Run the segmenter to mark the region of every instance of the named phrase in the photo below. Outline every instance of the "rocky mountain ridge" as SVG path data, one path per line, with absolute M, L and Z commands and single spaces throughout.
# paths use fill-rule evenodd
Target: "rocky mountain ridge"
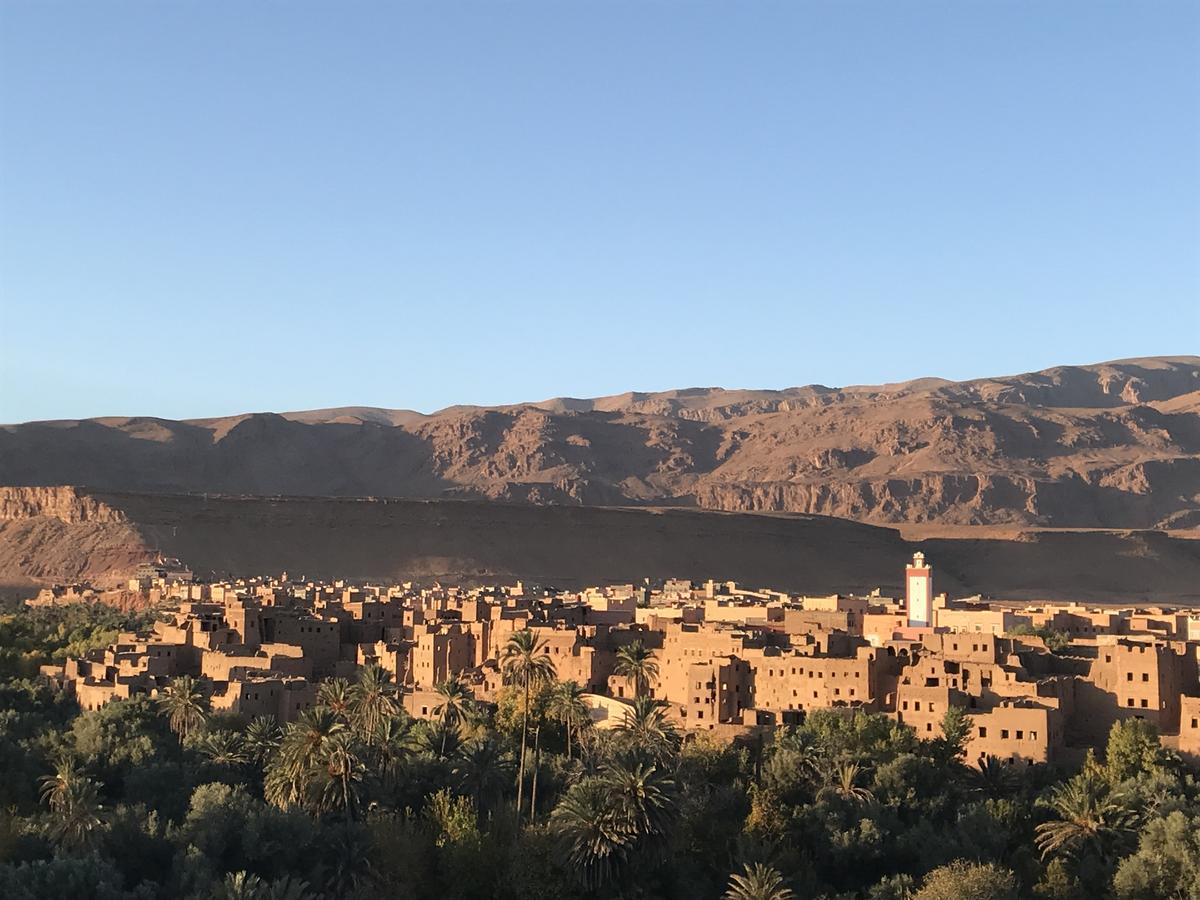
M 488 499 L 531 504 L 684 506 L 730 511 L 809 513 L 880 523 L 1184 529 L 1200 527 L 1200 356 L 1134 359 L 962 382 L 931 378 L 891 385 L 833 388 L 817 385 L 773 391 L 700 388 L 589 399 L 562 398 L 502 407 L 452 407 L 432 414 L 359 407 L 181 421 L 147 418 L 107 418 L 0 426 L 0 484 L 27 486 L 73 484 L 108 490 L 277 495 Z

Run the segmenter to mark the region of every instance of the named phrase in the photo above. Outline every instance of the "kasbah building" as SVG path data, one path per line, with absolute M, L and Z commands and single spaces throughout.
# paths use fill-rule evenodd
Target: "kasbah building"
M 201 678 L 214 710 L 291 721 L 315 703 L 318 682 L 333 675 L 353 678 L 362 665 L 379 664 L 391 674 L 411 715 L 431 718 L 439 702 L 434 686 L 450 678 L 461 679 L 481 702 L 494 702 L 502 686 L 499 656 L 512 633 L 532 628 L 561 680 L 575 680 L 584 690 L 596 728 L 621 723 L 633 688 L 614 673 L 618 648 L 637 640 L 653 650 L 660 674 L 649 689 L 685 732 L 708 732 L 727 739 L 768 738 L 776 727 L 799 723 L 811 709 L 867 710 L 887 714 L 925 738 L 940 738 L 942 717 L 952 705 L 970 714 L 969 763 L 991 756 L 1010 762 L 1072 763 L 1103 742 L 1115 721 L 1143 718 L 1179 753 L 1200 760 L 1200 610 L 958 601 L 934 593 L 934 569 L 919 552 L 905 570 L 906 596 L 797 596 L 773 590 L 744 590 L 734 583 L 671 581 L 658 585 L 596 587 L 578 592 L 528 590 L 522 585 L 482 588 L 346 585 L 268 577 L 201 585 L 175 560 L 144 565 L 128 586 L 148 603 L 165 605 L 166 612 L 147 634 L 123 634 L 114 645 L 42 670 L 44 675 L 73 695 L 85 710 L 140 693 L 153 695 L 173 677 L 186 674 Z M 94 594 L 78 587 L 43 591 L 31 604 L 56 603 Z M 1053 651 L 1040 635 L 1055 634 Z

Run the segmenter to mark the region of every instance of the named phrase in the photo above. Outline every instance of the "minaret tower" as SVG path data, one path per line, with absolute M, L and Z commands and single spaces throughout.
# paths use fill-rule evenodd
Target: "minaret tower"
M 932 626 L 933 588 L 932 566 L 928 565 L 922 552 L 916 552 L 911 563 L 906 569 L 906 592 L 909 627 L 925 628 Z

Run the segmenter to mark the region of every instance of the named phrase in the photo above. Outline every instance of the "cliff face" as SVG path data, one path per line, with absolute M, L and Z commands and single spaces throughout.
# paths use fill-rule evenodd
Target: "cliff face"
M 43 517 L 53 519 L 66 524 L 94 523 L 101 524 L 125 523 L 127 519 L 121 511 L 112 508 L 88 494 L 70 486 L 36 487 L 0 487 L 0 521 L 17 521 Z
M 31 587 L 49 583 L 93 582 L 101 586 L 108 586 L 120 581 L 155 552 L 144 535 L 121 510 L 86 492 L 72 487 L 2 487 L 0 491 L 0 597 L 32 595 Z
M 289 495 L 479 498 L 532 504 L 689 506 L 731 511 L 776 511 L 831 515 L 875 523 L 1005 524 L 1067 527 L 1188 528 L 1200 525 L 1200 357 L 1133 360 L 957 383 L 933 379 L 877 387 L 806 387 L 777 391 L 695 389 L 584 400 L 563 399 L 499 408 L 454 407 L 429 416 L 406 411 L 352 408 L 181 422 L 140 418 L 34 423 L 0 428 L 0 485 L 84 484 L 102 489 Z

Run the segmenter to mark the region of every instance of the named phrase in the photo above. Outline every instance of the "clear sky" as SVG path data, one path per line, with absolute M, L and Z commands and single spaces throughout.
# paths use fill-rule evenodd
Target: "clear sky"
M 880 382 L 929 375 L 963 378 L 1138 355 L 1200 353 L 1200 3 L 1148 2 L 802 2 L 518 2 L 219 2 L 2 0 L 0 21 L 0 421 L 124 414 L 186 417 L 357 404 L 422 409 L 701 385 L 752 387 Z

